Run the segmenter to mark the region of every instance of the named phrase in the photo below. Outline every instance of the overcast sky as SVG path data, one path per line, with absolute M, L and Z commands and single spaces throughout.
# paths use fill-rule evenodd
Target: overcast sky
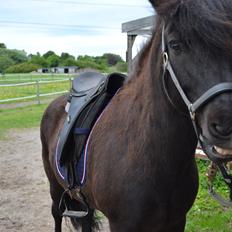
M 8 48 L 13 49 L 23 49 L 29 54 L 39 52 L 43 54 L 49 50 L 53 50 L 59 55 L 63 52 L 67 52 L 75 56 L 87 54 L 94 56 L 109 52 L 119 54 L 125 59 L 126 43 L 126 34 L 121 34 L 121 24 L 128 21 L 152 15 L 153 10 L 147 0 L 119 0 L 115 1 L 109 0 L 0 0 L 0 42 L 5 43 Z

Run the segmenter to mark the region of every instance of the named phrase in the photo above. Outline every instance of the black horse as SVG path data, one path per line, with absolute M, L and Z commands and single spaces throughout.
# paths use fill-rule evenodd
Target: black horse
M 187 211 L 191 208 L 198 190 L 198 174 L 194 156 L 198 135 L 203 146 L 214 160 L 232 159 L 232 95 L 231 91 L 232 71 L 232 0 L 149 0 L 158 14 L 155 30 L 149 42 L 141 53 L 139 61 L 129 79 L 114 97 L 94 127 L 89 138 L 87 172 L 87 180 L 81 191 L 90 209 L 88 215 L 79 221 L 83 231 L 92 231 L 95 224 L 93 216 L 94 209 L 101 210 L 109 220 L 111 232 L 142 232 L 148 231 L 165 232 L 184 231 Z M 50 182 L 50 191 L 53 202 L 52 213 L 55 220 L 55 232 L 61 231 L 62 218 L 59 211 L 59 201 L 64 190 L 67 186 L 58 174 L 54 164 L 54 155 L 59 132 L 66 117 L 65 108 L 67 97 L 63 96 L 52 102 L 45 112 L 41 125 L 41 135 L 43 150 L 43 160 L 46 173 Z M 72 194 L 69 200 L 73 208 L 77 210 L 81 206 Z M 73 224 L 77 227 L 78 220 L 73 220 Z

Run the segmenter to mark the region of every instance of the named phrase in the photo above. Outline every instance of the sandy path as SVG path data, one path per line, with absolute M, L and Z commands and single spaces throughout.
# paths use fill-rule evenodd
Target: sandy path
M 5 140 L 0 140 L 0 232 L 7 232 L 24 231 L 22 232 L 37 231 L 44 232 L 53 231 L 53 220 L 50 211 L 50 199 L 47 180 L 43 169 L 41 157 L 41 148 L 39 136 L 39 129 L 15 130 L 10 131 L 8 138 Z M 63 223 L 63 231 L 72 231 L 69 225 Z M 107 232 L 109 229 L 102 229 L 101 231 Z

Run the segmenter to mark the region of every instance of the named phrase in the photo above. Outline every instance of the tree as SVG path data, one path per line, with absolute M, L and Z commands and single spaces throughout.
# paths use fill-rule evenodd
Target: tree
M 76 66 L 76 62 L 75 57 L 71 55 L 68 53 L 62 53 L 60 58 L 60 62 L 59 65 L 64 66 Z
M 55 52 L 51 51 L 49 51 L 44 54 L 43 55 L 44 58 L 46 59 L 51 56 L 56 55 Z
M 89 55 L 85 55 L 83 56 L 81 55 L 77 57 L 77 60 L 82 61 L 94 61 L 94 57 L 88 56 Z
M 68 53 L 66 53 L 62 52 L 61 55 L 61 60 L 71 59 L 75 60 L 75 57 L 71 55 Z
M 60 57 L 54 54 L 54 55 L 49 56 L 47 59 L 47 60 L 49 67 L 55 67 L 59 66 L 60 61 Z
M 30 55 L 30 63 L 40 65 L 38 66 L 44 67 L 48 67 L 49 65 L 47 60 L 43 57 L 36 55 Z
M 107 70 L 107 67 L 105 65 L 97 64 L 96 62 L 89 60 L 82 60 L 80 59 L 76 61 L 77 66 L 80 68 L 88 68 L 93 69 L 100 70 L 104 72 L 108 71 Z
M 8 55 L 15 63 L 16 64 L 28 61 L 28 58 L 26 52 L 24 51 L 14 49 L 12 50 L 7 50 Z
M 6 69 L 12 65 L 14 65 L 14 62 L 11 58 L 7 57 L 0 57 L 0 71 L 1 73 L 6 71 L 4 70 Z
M 5 48 L 6 46 L 4 44 L 0 44 L 0 71 L 3 72 L 5 71 L 5 69 L 12 65 L 24 62 L 26 62 L 28 59 L 26 55 L 25 51 L 16 50 L 16 49 L 13 50 Z
M 105 58 L 108 65 L 113 66 L 117 64 L 119 62 L 123 61 L 121 57 L 118 55 L 109 53 L 105 53 L 103 56 L 103 58 Z
M 5 44 L 4 43 L 0 43 L 0 48 L 6 49 L 7 48 Z
M 60 65 L 63 66 L 76 66 L 77 65 L 77 61 L 76 63 L 75 59 L 71 58 L 66 58 L 68 59 L 62 60 L 60 61 Z

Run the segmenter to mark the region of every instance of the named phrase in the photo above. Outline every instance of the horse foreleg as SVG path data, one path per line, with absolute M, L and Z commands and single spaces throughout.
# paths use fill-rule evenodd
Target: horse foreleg
M 123 224 L 124 223 L 115 223 L 114 221 L 114 223 L 109 220 L 110 230 L 110 232 L 132 232 L 130 231 L 137 232 L 143 232 L 135 229 L 137 228 L 128 228 L 128 226 Z
M 74 228 L 78 230 L 81 226 L 82 229 L 80 230 L 83 232 L 91 232 L 95 229 L 93 228 L 98 226 L 97 225 L 95 222 L 94 213 L 94 209 L 90 209 L 89 207 L 88 215 L 82 218 L 71 218 L 71 221 Z M 69 197 L 69 200 L 66 198 L 68 205 L 69 209 L 72 210 L 76 211 L 80 211 L 84 210 L 83 207 L 78 201 L 72 200 Z
M 84 219 L 83 217 L 82 224 L 82 232 L 92 232 L 94 227 L 95 227 L 94 214 L 94 210 L 90 209 L 89 208 L 89 212 L 88 214 Z
M 61 232 L 62 224 L 62 218 L 60 214 L 59 210 L 56 203 L 54 201 L 52 204 L 52 215 L 54 219 L 55 223 L 55 232 Z
M 186 217 L 184 217 L 180 222 L 175 225 L 171 227 L 164 231 L 167 232 L 171 232 L 169 231 L 176 232 L 184 232 L 185 228 L 186 221 Z
M 52 208 L 51 208 L 53 219 L 54 217 L 55 225 L 55 232 L 61 232 L 62 230 L 62 217 L 61 213 L 64 211 L 64 207 L 63 206 L 60 210 L 59 206 L 61 197 L 63 190 L 57 183 L 57 185 L 53 182 L 54 183 L 50 183 L 50 193 L 52 200 Z

